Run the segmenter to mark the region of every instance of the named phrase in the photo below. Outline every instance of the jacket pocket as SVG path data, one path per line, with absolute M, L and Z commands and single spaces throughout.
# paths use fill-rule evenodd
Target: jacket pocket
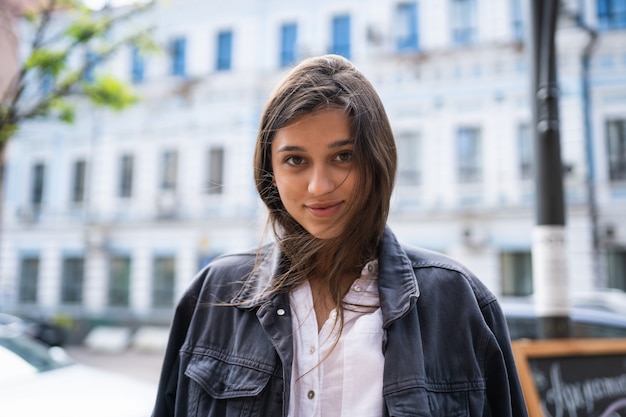
M 269 397 L 263 393 L 272 377 L 272 373 L 245 361 L 235 358 L 224 358 L 203 354 L 193 354 L 185 370 L 185 375 L 190 378 L 188 411 L 187 416 L 211 416 L 215 415 L 226 416 L 264 416 L 264 410 L 272 405 L 268 403 Z
M 485 392 L 483 387 L 479 386 L 467 387 L 449 386 L 444 389 L 440 387 L 426 386 L 415 386 L 389 392 L 384 396 L 390 417 L 479 417 L 483 415 Z

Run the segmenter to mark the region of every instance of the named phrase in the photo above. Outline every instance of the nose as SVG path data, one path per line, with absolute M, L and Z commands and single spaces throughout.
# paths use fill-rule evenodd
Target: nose
M 331 170 L 324 166 L 315 166 L 311 171 L 311 175 L 309 179 L 308 191 L 311 195 L 315 195 L 317 196 L 326 194 L 334 190 L 336 186 L 332 176 Z

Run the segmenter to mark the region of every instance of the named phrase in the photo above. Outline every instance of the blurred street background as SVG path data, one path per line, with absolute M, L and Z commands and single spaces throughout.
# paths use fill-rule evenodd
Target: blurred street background
M 149 383 L 154 384 L 156 392 L 164 352 L 160 351 L 139 351 L 130 349 L 119 352 L 99 352 L 80 345 L 66 346 L 68 355 L 75 360 L 86 365 L 142 380 Z
M 260 113 L 274 86 L 292 67 L 306 57 L 336 52 L 352 60 L 379 91 L 396 136 L 400 164 L 388 222 L 403 242 L 443 252 L 465 263 L 504 303 L 532 304 L 537 290 L 533 269 L 533 230 L 538 199 L 535 178 L 537 168 L 532 79 L 537 68 L 530 55 L 529 0 L 232 0 L 228 1 L 162 0 L 132 5 L 122 1 L 92 1 L 63 4 L 41 0 L 0 0 L 0 137 L 2 169 L 0 235 L 0 312 L 29 321 L 30 334 L 42 340 L 59 329 L 63 337 L 47 341 L 64 346 L 75 360 L 155 383 L 174 306 L 199 270 L 218 255 L 258 245 L 266 218 L 253 183 L 252 161 Z M 558 84 L 544 94 L 558 103 L 561 161 L 553 165 L 564 186 L 565 244 L 558 268 L 565 278 L 561 294 L 575 305 L 604 309 L 619 318 L 586 314 L 575 316 L 618 327 L 617 335 L 624 329 L 626 277 L 626 0 L 561 0 L 555 22 L 555 73 Z

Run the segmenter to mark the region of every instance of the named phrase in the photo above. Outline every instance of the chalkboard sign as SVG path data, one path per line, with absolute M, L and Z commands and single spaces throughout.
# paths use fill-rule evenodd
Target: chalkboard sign
M 561 340 L 517 340 L 512 342 L 513 349 L 530 417 L 626 417 L 626 339 L 563 339 Z

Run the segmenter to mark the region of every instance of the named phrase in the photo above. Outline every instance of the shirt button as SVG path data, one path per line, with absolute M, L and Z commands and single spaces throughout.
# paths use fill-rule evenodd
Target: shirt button
M 373 272 L 374 268 L 372 264 L 371 263 L 367 265 L 367 269 L 369 273 L 370 271 L 370 273 Z
M 308 399 L 313 399 L 315 396 L 315 392 L 313 390 L 309 390 L 311 391 L 308 391 L 307 396 Z
M 314 354 L 316 350 L 315 346 L 311 346 L 309 352 L 311 353 L 309 354 Z
M 286 314 L 286 310 L 282 308 L 278 308 L 280 309 L 277 309 L 276 314 L 280 316 L 284 316 Z

